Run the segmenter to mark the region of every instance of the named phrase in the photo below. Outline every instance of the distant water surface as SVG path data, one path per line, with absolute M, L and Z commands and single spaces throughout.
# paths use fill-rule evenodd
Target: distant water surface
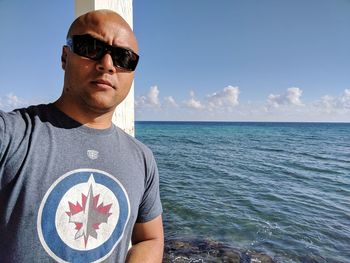
M 182 238 L 203 237 L 231 243 L 238 248 L 262 251 L 273 257 L 278 262 L 350 262 L 350 124 L 302 123 L 247 123 L 193 122 L 136 122 L 136 137 L 152 149 L 157 161 L 160 174 L 161 196 L 163 202 L 165 231 L 167 238 Z

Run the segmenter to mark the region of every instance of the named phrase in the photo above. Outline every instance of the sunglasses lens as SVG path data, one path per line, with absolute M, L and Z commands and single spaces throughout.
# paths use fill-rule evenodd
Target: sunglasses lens
M 74 38 L 73 36 L 74 52 L 77 54 L 81 56 L 89 58 L 94 60 L 99 59 L 99 57 L 103 52 L 103 46 L 99 45 L 99 43 L 92 38 L 87 37 L 83 36 L 75 36 Z
M 112 53 L 113 62 L 115 66 L 131 71 L 135 70 L 138 60 L 138 55 L 129 50 L 122 48 L 115 47 Z
M 111 46 L 97 39 L 96 39 L 89 35 L 76 35 L 72 37 L 72 51 L 77 54 L 81 56 L 89 58 L 95 60 L 101 59 L 106 53 L 110 54 L 112 58 L 114 66 L 130 71 L 134 71 L 138 62 L 139 56 L 135 53 L 130 50 L 124 48 Z

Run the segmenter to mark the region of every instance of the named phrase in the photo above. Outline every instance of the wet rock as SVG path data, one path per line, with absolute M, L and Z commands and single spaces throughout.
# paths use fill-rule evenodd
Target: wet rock
M 168 239 L 165 244 L 165 251 L 163 261 L 163 263 L 214 263 L 218 262 L 229 263 L 274 263 L 273 259 L 269 256 L 263 253 L 252 251 L 241 251 L 233 247 L 226 243 L 208 239 Z
M 222 262 L 229 263 L 240 263 L 240 257 L 239 253 L 232 251 L 226 251 L 218 258 L 222 259 Z
M 250 258 L 250 262 L 253 263 L 274 263 L 274 262 L 271 257 L 268 256 L 268 255 L 261 253 L 257 253 L 253 252 L 249 254 Z

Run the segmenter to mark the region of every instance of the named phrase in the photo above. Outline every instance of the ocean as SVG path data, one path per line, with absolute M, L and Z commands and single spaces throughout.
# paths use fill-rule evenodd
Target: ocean
M 163 215 L 166 240 L 209 240 L 226 243 L 242 251 L 256 251 L 269 255 L 276 262 L 350 262 L 350 124 L 342 123 L 276 123 L 202 122 L 136 122 L 136 137 L 152 149 L 158 164 L 160 176 L 160 192 L 164 210 Z

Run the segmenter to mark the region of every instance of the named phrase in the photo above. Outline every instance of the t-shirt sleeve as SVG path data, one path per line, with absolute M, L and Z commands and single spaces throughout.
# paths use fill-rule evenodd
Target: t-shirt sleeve
M 4 114 L 5 114 L 4 112 L 0 111 L 0 164 L 4 163 L 3 162 L 4 154 L 6 147 L 7 141 L 8 141 L 5 136 L 6 126 L 5 118 Z M 1 173 L 0 176 L 1 178 Z
M 7 142 L 8 141 L 5 136 L 6 125 L 4 117 L 4 112 L 0 111 L 0 190 L 1 190 L 3 182 L 3 168 L 5 160 L 5 154 Z
M 19 113 L 17 112 L 12 112 L 6 113 L 0 110 L 0 190 L 13 180 L 21 166 L 21 165 L 26 153 L 26 149 L 27 141 L 24 140 L 24 136 L 28 128 L 28 122 L 24 121 L 22 118 L 18 117 Z
M 137 223 L 144 223 L 149 221 L 159 216 L 162 212 L 162 207 L 160 198 L 159 185 L 159 177 L 158 170 L 156 162 L 152 153 L 151 152 L 149 163 L 147 167 L 147 172 L 145 180 L 145 191 L 141 203 L 139 207 L 139 211 L 137 221 Z

